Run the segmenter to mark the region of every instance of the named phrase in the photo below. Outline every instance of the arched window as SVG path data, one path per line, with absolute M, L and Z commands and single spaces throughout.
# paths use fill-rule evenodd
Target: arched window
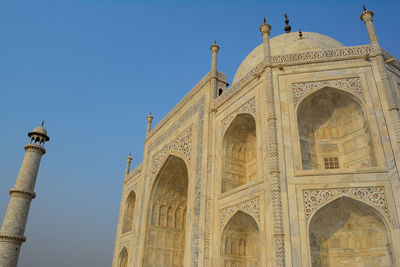
M 225 227 L 222 237 L 221 244 L 221 266 L 246 266 L 257 267 L 261 266 L 260 251 L 260 236 L 259 229 L 255 220 L 249 215 L 243 212 L 239 211 L 232 217 Z
M 303 170 L 320 169 L 358 168 L 376 166 L 375 156 L 367 121 L 365 115 L 359 102 L 349 93 L 333 88 L 324 88 L 310 95 L 301 102 L 298 108 L 297 115 L 299 131 L 302 162 Z
M 123 248 L 123 249 L 120 254 L 119 257 L 118 261 L 118 265 L 116 266 L 121 267 L 127 267 L 128 261 L 128 253 L 126 248 Z
M 369 266 L 392 267 L 393 263 L 391 253 L 391 245 L 386 227 L 379 214 L 371 207 L 359 201 L 346 197 L 342 197 L 330 203 L 319 210 L 313 217 L 310 223 L 309 234 L 312 264 L 313 267 L 322 267 L 337 266 L 341 267 L 356 266 Z
M 184 252 L 185 246 L 185 212 L 187 208 L 188 172 L 185 162 L 181 158 L 170 155 L 167 159 L 159 172 L 154 183 L 149 204 L 149 216 L 148 220 L 149 224 L 146 232 L 145 247 L 145 254 L 143 260 L 143 267 L 149 267 L 159 266 L 168 267 L 183 267 Z
M 256 156 L 257 152 L 256 145 L 256 124 L 254 118 L 249 114 L 238 114 L 228 128 L 224 136 L 223 143 L 223 167 L 222 188 L 222 192 L 226 192 L 239 186 L 254 180 L 257 178 L 257 161 Z
M 125 207 L 125 211 L 122 229 L 122 233 L 125 233 L 133 230 L 133 219 L 135 206 L 136 196 L 134 192 L 132 191 L 129 195 L 126 202 Z

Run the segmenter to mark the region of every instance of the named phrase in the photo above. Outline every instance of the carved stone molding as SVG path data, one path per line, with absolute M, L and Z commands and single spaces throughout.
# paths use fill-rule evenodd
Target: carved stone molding
M 230 124 L 236 116 L 237 114 L 242 113 L 247 113 L 252 114 L 255 118 L 256 108 L 255 98 L 254 97 L 248 101 L 244 104 L 222 120 L 222 133 L 224 134 L 226 130 L 229 126 Z
M 276 63 L 280 64 L 284 63 L 295 62 L 311 61 L 325 59 L 348 58 L 348 57 L 361 56 L 366 54 L 371 53 L 371 49 L 370 45 L 360 45 L 362 46 L 344 47 L 336 48 L 327 50 L 319 51 L 312 51 L 300 53 L 284 55 L 280 55 L 271 57 L 271 62 L 276 64 Z
M 190 127 L 173 140 L 173 141 L 166 145 L 158 152 L 152 157 L 152 162 L 151 177 L 150 182 L 153 182 L 154 179 L 166 157 L 168 156 L 170 151 L 175 151 L 183 153 L 188 161 L 192 160 L 191 159 L 191 155 L 192 133 L 192 127 Z
M 9 242 L 13 242 L 18 244 L 22 243 L 26 241 L 26 237 L 15 236 L 7 235 L 0 235 L 0 242 L 2 241 Z
M 306 221 L 310 218 L 311 214 L 316 210 L 322 205 L 332 199 L 342 196 L 349 196 L 353 198 L 362 200 L 370 204 L 380 210 L 389 220 L 390 216 L 387 204 L 385 190 L 383 186 L 372 186 L 370 187 L 361 187 L 341 188 L 319 189 L 315 189 L 303 190 L 304 208 L 305 213 L 306 217 Z
M 10 195 L 13 196 L 18 196 L 25 197 L 31 200 L 32 198 L 33 200 L 36 196 L 36 194 L 34 192 L 30 192 L 22 190 L 14 189 L 16 188 L 11 188 L 9 192 Z
M 293 102 L 295 105 L 303 98 L 309 94 L 323 87 L 327 86 L 337 88 L 353 93 L 358 96 L 364 101 L 364 95 L 362 87 L 360 78 L 347 78 L 345 79 L 328 80 L 322 81 L 314 81 L 294 83 L 291 85 Z
M 220 215 L 220 227 L 223 228 L 227 222 L 232 216 L 235 213 L 240 210 L 245 212 L 253 216 L 254 220 L 255 218 L 259 225 L 260 223 L 260 197 L 258 197 L 253 199 L 222 209 L 219 211 Z

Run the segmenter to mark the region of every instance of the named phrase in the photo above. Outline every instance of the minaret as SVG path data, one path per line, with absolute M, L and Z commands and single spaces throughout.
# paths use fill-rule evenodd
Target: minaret
M 270 47 L 270 37 L 271 25 L 267 23 L 264 17 L 264 23 L 259 28 L 263 39 L 264 61 L 264 65 L 265 69 L 263 74 L 267 103 L 266 102 L 267 112 L 267 123 L 268 157 L 267 161 L 269 165 L 268 167 L 271 181 L 271 193 L 273 214 L 274 246 L 275 246 L 274 250 L 275 262 L 274 266 L 279 267 L 285 267 L 285 247 L 283 223 L 282 212 L 281 187 L 281 181 L 279 167 L 279 160 L 277 132 L 277 122 L 275 102 L 275 95 L 272 76 L 271 56 Z
M 9 191 L 11 198 L 0 231 L 0 267 L 13 267 L 17 266 L 18 258 L 21 245 L 26 239 L 24 236 L 25 229 L 31 201 L 35 197 L 34 188 L 39 168 L 41 157 L 47 152 L 44 148 L 45 142 L 49 141 L 46 130 L 43 126 L 43 121 L 41 126 L 36 128 L 27 135 L 30 137 L 30 143 L 25 146 L 25 154 L 16 182 L 14 187 Z
M 127 164 L 126 168 L 125 177 L 129 174 L 130 170 L 131 161 L 132 161 L 131 153 L 130 152 L 127 158 L 126 157 Z
M 217 88 L 217 58 L 218 52 L 220 48 L 216 43 L 216 39 L 213 44 L 210 47 L 210 49 L 212 53 L 211 72 L 211 86 L 213 93 L 212 97 L 215 99 L 218 95 Z
M 397 144 L 400 145 L 400 119 L 397 106 L 395 100 L 398 96 L 393 94 L 394 90 L 386 70 L 385 62 L 379 42 L 374 28 L 373 21 L 374 12 L 366 9 L 365 5 L 363 5 L 363 11 L 360 18 L 364 23 L 366 27 L 372 50 L 373 61 L 374 61 L 376 65 L 379 72 L 381 82 L 378 80 L 378 84 L 382 83 L 388 105 L 388 110 L 390 114 L 392 121 Z
M 151 116 L 151 110 L 149 114 L 147 117 L 147 124 L 146 137 L 147 139 L 147 137 L 151 131 L 151 126 L 153 118 L 152 114 Z

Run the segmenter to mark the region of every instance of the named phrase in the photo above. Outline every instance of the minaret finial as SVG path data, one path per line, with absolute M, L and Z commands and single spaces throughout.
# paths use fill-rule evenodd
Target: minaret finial
M 264 15 L 264 24 L 266 24 L 266 17 Z
M 214 39 L 214 43 L 216 46 L 217 42 L 216 44 L 216 39 Z
M 287 13 L 284 14 L 285 20 L 286 27 L 285 25 L 284 29 L 286 33 L 290 33 L 291 29 L 291 26 L 289 24 L 289 20 L 287 14 Z
M 129 152 L 129 157 L 131 157 L 131 152 Z
M 42 120 L 41 126 L 44 126 L 44 120 Z
M 299 28 L 299 39 L 302 39 L 303 38 L 303 34 L 301 28 Z
M 367 11 L 365 4 L 363 4 L 363 11 Z

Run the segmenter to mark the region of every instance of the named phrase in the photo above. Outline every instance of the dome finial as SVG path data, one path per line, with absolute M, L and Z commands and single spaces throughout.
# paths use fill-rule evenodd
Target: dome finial
M 301 30 L 301 28 L 299 28 L 299 39 L 303 39 L 303 34 Z
M 286 27 L 285 25 L 284 29 L 286 33 L 290 33 L 291 29 L 291 26 L 289 24 L 289 20 L 287 14 L 287 13 L 284 14 L 285 20 Z

